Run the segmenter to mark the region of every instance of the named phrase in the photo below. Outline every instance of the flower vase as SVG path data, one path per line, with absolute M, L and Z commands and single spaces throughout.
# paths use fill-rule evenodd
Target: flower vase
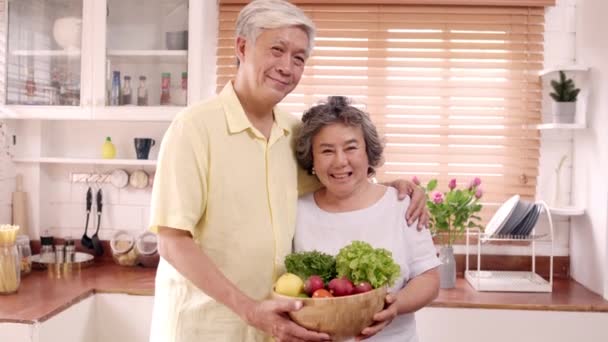
M 440 288 L 445 289 L 454 288 L 456 284 L 456 261 L 454 257 L 453 248 L 452 246 L 443 246 L 440 250 L 439 255 L 439 259 L 441 263 L 439 266 L 440 280 Z

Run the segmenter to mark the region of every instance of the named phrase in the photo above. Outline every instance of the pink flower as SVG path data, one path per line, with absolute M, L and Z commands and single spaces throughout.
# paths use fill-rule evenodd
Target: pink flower
M 478 200 L 479 199 L 482 197 L 483 193 L 482 189 L 481 188 L 477 188 L 476 193 L 475 191 L 475 196 Z
M 481 181 L 479 177 L 475 177 L 470 183 L 469 185 L 469 189 L 472 189 L 480 185 L 481 183 Z
M 456 188 L 456 179 L 454 178 L 455 179 L 451 179 L 448 185 L 449 189 L 452 190 L 455 188 Z
M 432 195 L 432 199 L 435 204 L 440 204 L 444 201 L 444 197 L 443 193 L 442 193 L 438 191 L 434 191 Z
M 413 176 L 412 178 L 412 182 L 416 185 L 420 185 L 420 182 L 418 178 L 416 177 L 418 176 Z

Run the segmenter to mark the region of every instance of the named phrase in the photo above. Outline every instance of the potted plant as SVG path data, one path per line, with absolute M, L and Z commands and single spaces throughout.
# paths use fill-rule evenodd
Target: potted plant
M 573 80 L 566 77 L 564 71 L 560 70 L 559 73 L 560 77 L 559 80 L 551 80 L 551 85 L 554 91 L 549 94 L 554 99 L 553 108 L 554 121 L 558 123 L 573 123 L 576 110 L 576 102 L 580 89 L 576 88 Z
M 458 189 L 456 179 L 450 180 L 447 192 L 441 192 L 436 190 L 438 183 L 436 179 L 430 180 L 424 189 L 427 197 L 427 206 L 430 212 L 430 218 L 429 223 L 431 231 L 439 240 L 442 245 L 440 249 L 439 257 L 442 263 L 439 267 L 441 288 L 454 288 L 456 280 L 456 266 L 452 246 L 457 239 L 464 233 L 467 228 L 483 228 L 480 224 L 481 218 L 476 214 L 481 210 L 482 206 L 478 201 L 482 197 L 481 180 L 477 177 L 470 182 L 466 188 Z M 413 182 L 419 184 L 419 181 L 415 178 Z

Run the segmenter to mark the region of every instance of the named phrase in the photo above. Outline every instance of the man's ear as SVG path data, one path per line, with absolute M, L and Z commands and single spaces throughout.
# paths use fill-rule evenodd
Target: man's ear
M 241 64 L 244 62 L 245 55 L 246 45 L 247 42 L 245 38 L 241 37 L 237 37 L 236 39 L 235 50 L 235 54 Z

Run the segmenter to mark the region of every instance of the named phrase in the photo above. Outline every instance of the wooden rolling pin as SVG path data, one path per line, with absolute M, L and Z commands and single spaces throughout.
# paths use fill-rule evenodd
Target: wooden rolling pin
M 29 235 L 29 230 L 27 218 L 27 193 L 23 191 L 23 182 L 22 175 L 18 174 L 16 177 L 16 190 L 12 194 L 12 224 L 20 227 L 18 235 L 19 234 Z

